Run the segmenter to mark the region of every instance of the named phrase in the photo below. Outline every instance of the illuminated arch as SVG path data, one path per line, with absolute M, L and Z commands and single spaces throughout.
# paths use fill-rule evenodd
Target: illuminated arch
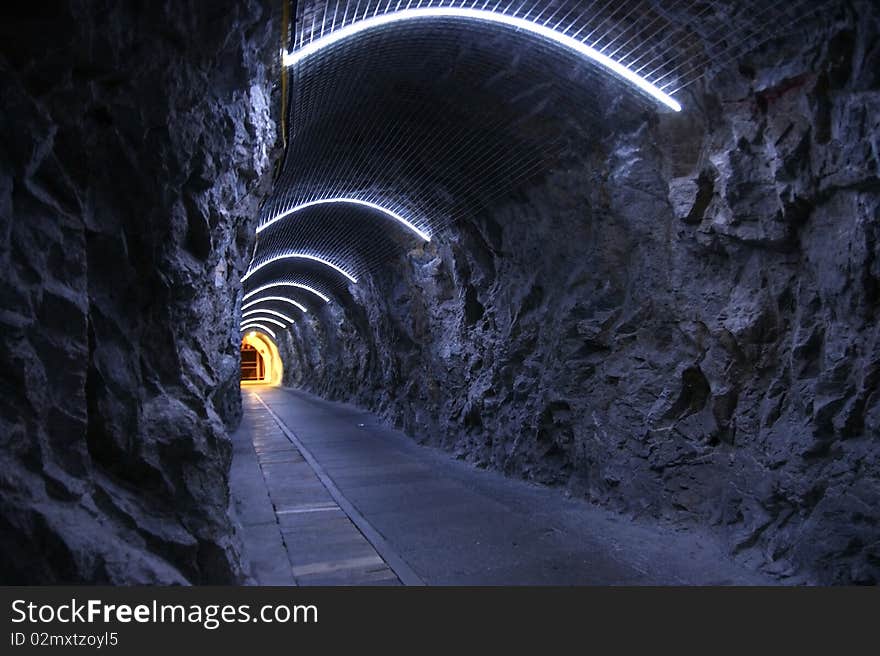
M 261 292 L 274 287 L 281 286 L 293 287 L 307 291 L 317 296 L 325 302 L 329 302 L 329 298 L 327 295 L 312 287 L 301 283 L 291 282 L 271 282 L 243 295 L 243 301 Z
M 253 347 L 263 359 L 264 371 L 264 378 L 259 381 L 242 381 L 242 385 L 255 384 L 281 385 L 283 373 L 283 364 L 277 346 L 274 341 L 264 334 L 255 330 L 245 333 L 242 339 L 242 345 L 248 345 Z M 273 333 L 264 327 L 259 328 L 275 338 Z
M 313 55 L 341 42 L 366 32 L 379 29 L 399 22 L 443 18 L 474 20 L 505 26 L 531 34 L 550 41 L 590 60 L 629 82 L 658 101 L 676 112 L 681 111 L 681 105 L 662 90 L 622 64 L 583 42 L 549 27 L 521 18 L 489 10 L 451 6 L 447 7 L 425 7 L 409 8 L 363 19 L 349 24 L 314 40 L 291 53 L 284 53 L 284 65 L 295 66 Z
M 272 337 L 273 339 L 276 338 L 275 332 L 266 326 L 259 323 L 254 322 L 250 323 L 242 323 L 240 327 L 240 332 L 244 333 L 251 329 L 257 328 L 264 331 Z
M 391 210 L 374 203 L 353 198 L 338 197 L 316 200 L 304 203 L 279 214 L 257 228 L 258 234 L 273 224 L 293 214 L 311 207 L 327 204 L 348 204 L 360 206 L 375 210 L 402 225 L 424 241 L 430 242 L 430 236 L 411 222 L 399 214 Z
M 240 281 L 244 282 L 255 273 L 266 266 L 278 261 L 286 259 L 305 259 L 319 263 L 332 269 L 344 276 L 353 283 L 357 283 L 357 278 L 339 266 L 329 261 L 317 256 L 305 253 L 295 252 L 275 256 L 263 262 L 257 266 L 249 270 Z
M 242 305 L 242 311 L 250 307 L 266 302 L 284 302 L 292 305 L 296 307 L 304 313 L 308 312 L 307 308 L 300 303 L 290 298 L 281 296 L 264 296 Z
M 254 309 L 242 313 L 242 318 L 263 313 L 266 314 L 270 314 L 286 321 L 289 323 L 293 323 L 294 319 L 280 312 L 274 310 L 268 309 Z
M 257 321 L 263 321 L 271 323 L 277 325 L 283 329 L 288 326 L 274 318 L 266 316 L 259 316 L 257 317 L 251 317 L 242 320 L 242 325 L 246 323 Z

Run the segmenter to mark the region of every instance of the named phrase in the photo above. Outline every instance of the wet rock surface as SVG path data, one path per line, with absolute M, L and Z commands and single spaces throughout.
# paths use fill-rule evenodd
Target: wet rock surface
M 98 583 L 230 583 L 242 580 L 238 541 L 227 513 L 230 444 L 225 425 L 240 416 L 237 325 L 234 304 L 252 241 L 260 181 L 266 179 L 276 135 L 277 99 L 271 97 L 279 30 L 271 3 L 243 2 L 146 4 L 72 1 L 45 7 L 5 8 L 0 49 L 2 140 L 0 147 L 0 259 L 3 275 L 0 291 L 0 441 L 0 579 L 5 583 L 93 582 Z
M 808 39 L 775 41 L 683 96 L 686 112 L 619 124 L 588 152 L 571 152 L 567 164 L 493 208 L 471 217 L 351 288 L 355 298 L 308 315 L 284 341 L 286 382 L 331 398 L 349 400 L 376 411 L 420 440 L 443 447 L 474 464 L 552 485 L 626 513 L 714 527 L 741 561 L 790 582 L 877 583 L 880 578 L 880 336 L 877 331 L 880 279 L 880 45 L 877 13 L 868 2 L 843 6 Z

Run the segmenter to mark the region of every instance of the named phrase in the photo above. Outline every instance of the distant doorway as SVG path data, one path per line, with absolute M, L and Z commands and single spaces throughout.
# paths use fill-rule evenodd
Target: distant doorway
M 283 377 L 283 367 L 277 345 L 269 336 L 258 330 L 253 330 L 243 334 L 240 350 L 241 374 L 241 385 L 280 385 Z
M 241 350 L 241 381 L 263 381 L 265 377 L 265 368 L 263 359 L 259 352 L 251 344 L 243 344 Z

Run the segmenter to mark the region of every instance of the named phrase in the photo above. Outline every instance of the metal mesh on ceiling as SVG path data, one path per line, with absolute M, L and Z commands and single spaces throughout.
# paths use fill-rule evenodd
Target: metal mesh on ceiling
M 395 0 L 307 0 L 296 3 L 295 27 L 291 40 L 291 49 L 295 51 L 350 24 L 380 15 L 427 7 L 456 7 L 491 11 L 508 16 L 523 18 L 589 44 L 673 94 L 767 40 L 786 34 L 808 19 L 819 14 L 830 2 L 823 0 L 791 0 L 787 2 L 771 2 L 767 0 Z
M 262 208 L 257 244 L 245 286 L 246 293 L 278 280 L 307 285 L 331 297 L 341 295 L 350 282 L 339 270 L 358 278 L 383 261 L 421 243 L 418 232 L 435 235 L 462 215 L 478 213 L 500 197 L 514 196 L 525 181 L 561 165 L 567 152 L 601 138 L 611 116 L 618 121 L 665 109 L 627 82 L 551 41 L 502 26 L 447 16 L 424 20 L 402 21 L 333 44 L 292 66 L 288 149 L 275 187 Z M 831 4 L 814 0 L 710 2 L 689 0 L 543 1 L 488 2 L 484 0 L 316 0 L 298 3 L 290 46 L 293 53 L 319 45 L 331 35 L 376 16 L 429 7 L 472 8 L 527 20 L 587 44 L 672 95 L 763 42 L 792 31 Z M 315 303 L 315 295 L 294 286 L 285 290 L 306 303 Z M 292 253 L 306 257 L 277 258 Z

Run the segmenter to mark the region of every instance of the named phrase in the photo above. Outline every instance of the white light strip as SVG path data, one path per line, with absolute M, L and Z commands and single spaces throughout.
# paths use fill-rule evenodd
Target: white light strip
M 284 65 L 294 66 L 309 57 L 333 45 L 363 32 L 407 20 L 439 18 L 456 18 L 476 20 L 504 25 L 542 37 L 571 50 L 592 60 L 623 78 L 676 112 L 681 111 L 681 105 L 670 96 L 625 66 L 581 41 L 542 25 L 537 24 L 525 19 L 483 9 L 447 7 L 415 7 L 376 16 L 352 23 L 315 40 L 295 51 L 284 55 Z
M 298 302 L 288 297 L 276 296 L 266 296 L 254 300 L 247 303 L 242 306 L 242 310 L 244 310 L 255 305 L 265 302 L 277 301 L 278 302 L 285 302 L 295 306 L 304 313 L 308 312 L 306 307 Z
M 270 309 L 256 309 L 241 313 L 243 318 L 249 316 L 256 314 L 265 313 L 273 315 L 285 320 L 289 323 L 293 323 L 295 320 L 287 316 L 280 312 L 275 311 Z
M 276 319 L 266 316 L 259 316 L 257 317 L 252 317 L 248 319 L 243 320 L 242 323 L 246 323 L 254 321 L 266 321 L 277 325 L 282 329 L 286 328 L 286 324 L 281 322 Z
M 243 324 L 240 329 L 240 332 L 246 332 L 251 329 L 258 328 L 264 331 L 270 335 L 273 339 L 277 337 L 274 332 L 270 329 L 264 325 L 257 323 L 250 323 L 245 325 Z
M 325 302 L 329 302 L 329 297 L 316 289 L 305 284 L 292 282 L 274 282 L 262 286 L 248 293 L 244 294 L 243 299 L 244 300 L 268 289 L 279 286 L 287 286 L 305 290 L 319 297 Z
M 313 255 L 302 253 L 289 253 L 276 256 L 262 263 L 249 271 L 241 280 L 241 283 L 245 281 L 260 269 L 273 263 L 285 259 L 305 259 L 317 262 L 333 269 L 343 275 L 353 283 L 357 283 L 357 279 L 352 275 L 333 263 Z
M 412 223 L 400 215 L 388 209 L 374 203 L 357 199 L 340 197 L 336 198 L 321 199 L 301 204 L 274 217 L 256 229 L 258 234 L 276 222 L 295 213 L 308 208 L 325 204 L 351 204 L 366 207 L 377 211 L 396 221 L 408 229 L 426 242 L 430 242 L 430 236 Z

